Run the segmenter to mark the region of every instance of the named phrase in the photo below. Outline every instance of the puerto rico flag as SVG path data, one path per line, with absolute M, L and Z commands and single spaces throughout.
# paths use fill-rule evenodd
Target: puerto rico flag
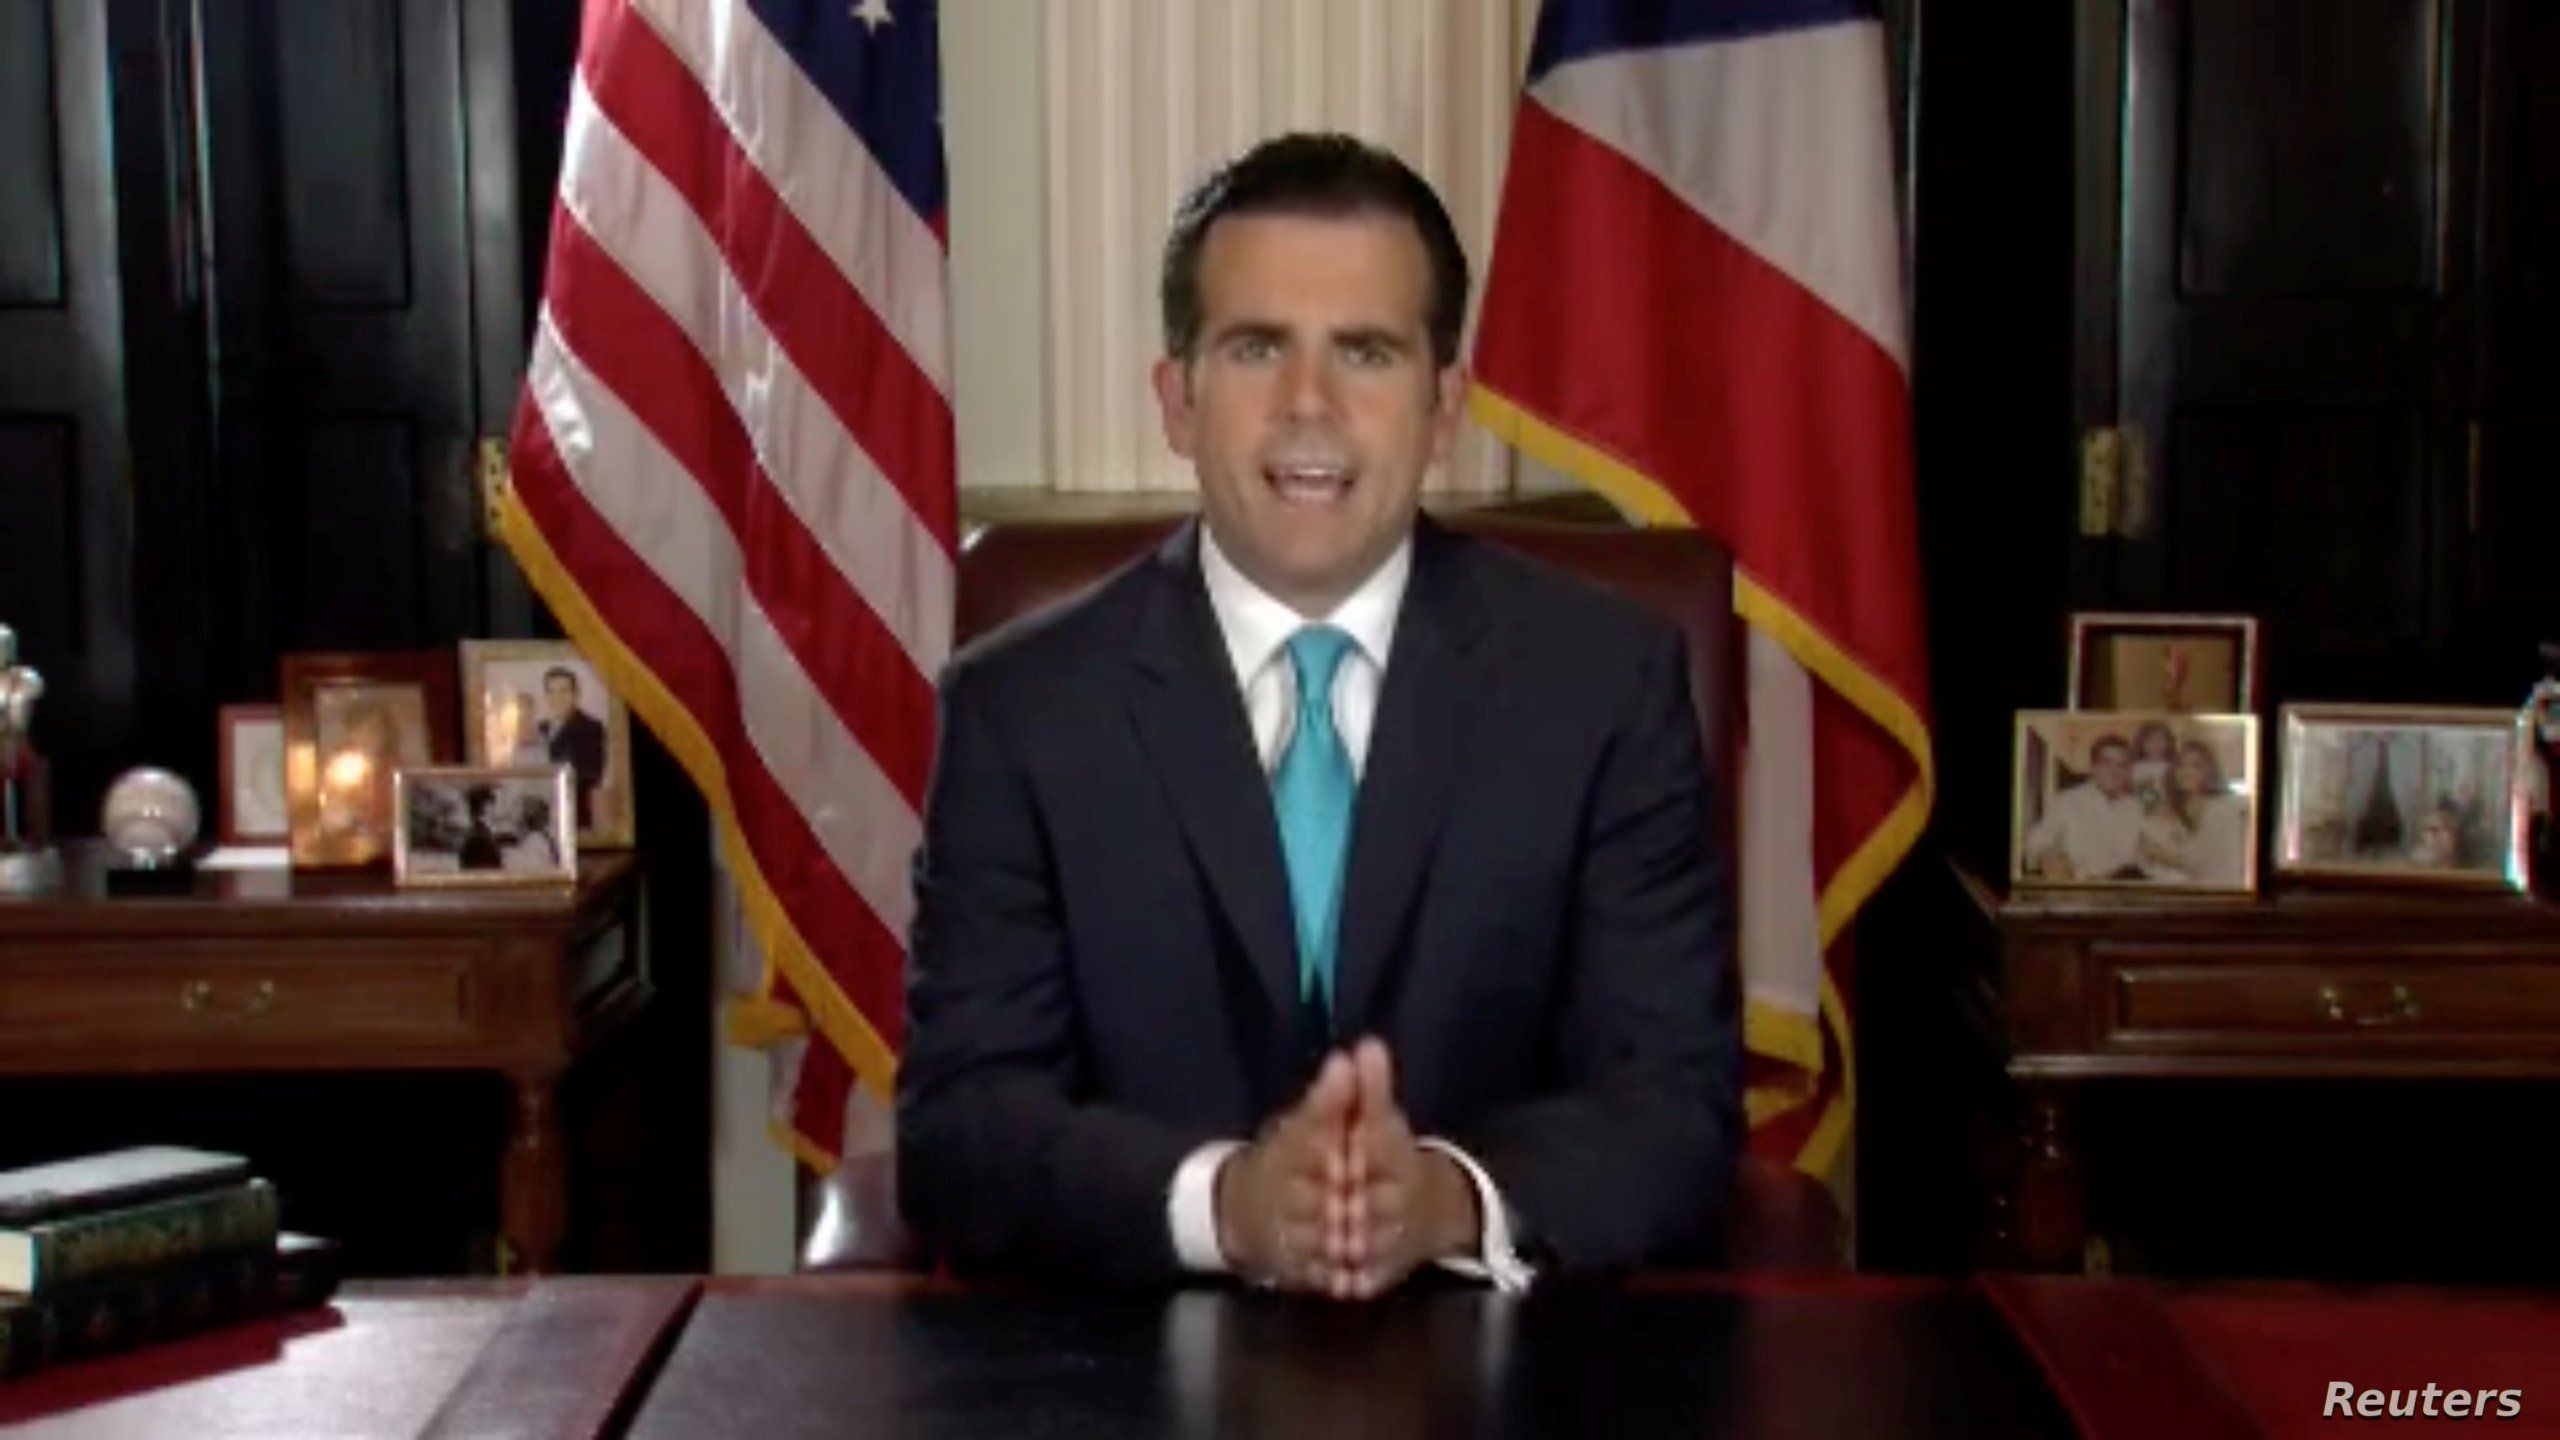
M 1736 559 L 1735 608 L 1749 627 L 1747 742 L 1742 766 L 1741 941 L 1753 1146 L 1839 1184 L 1845 1177 L 1854 1093 L 1845 927 L 1921 833 L 1933 790 L 1912 473 L 1907 342 L 1883 27 L 1854 0 L 1546 0 L 1516 120 L 1475 352 L 1474 414 L 1492 430 L 1651 523 L 1694 525 L 1722 540 Z
M 776 1130 L 810 1164 L 830 1169 L 841 1154 L 854 1085 L 888 1096 L 903 1032 L 903 956 L 934 721 L 933 682 L 951 644 L 956 507 L 936 10 L 922 0 L 587 0 L 543 293 L 500 518 L 503 538 L 564 627 L 681 762 L 707 798 L 766 974 L 760 993 L 731 1008 L 731 1037 L 759 1044 L 802 1040 Z

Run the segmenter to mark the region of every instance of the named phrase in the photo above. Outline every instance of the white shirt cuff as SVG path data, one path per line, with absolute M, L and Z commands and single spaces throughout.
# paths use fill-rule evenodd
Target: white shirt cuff
M 1489 1282 L 1499 1293 L 1516 1294 L 1527 1291 L 1536 1273 L 1516 1252 L 1508 1210 L 1490 1175 L 1461 1148 L 1450 1142 L 1433 1137 L 1417 1141 L 1424 1148 L 1437 1151 L 1455 1160 L 1474 1186 L 1481 1223 L 1480 1246 L 1476 1256 L 1443 1258 L 1436 1262 L 1447 1270 L 1468 1278 Z
M 1168 1222 L 1177 1259 L 1186 1270 L 1201 1273 L 1229 1273 L 1232 1268 L 1221 1248 L 1218 1237 L 1216 1210 L 1216 1179 L 1225 1160 L 1244 1146 L 1239 1142 L 1228 1140 L 1205 1143 L 1185 1157 L 1174 1174 L 1167 1202 Z

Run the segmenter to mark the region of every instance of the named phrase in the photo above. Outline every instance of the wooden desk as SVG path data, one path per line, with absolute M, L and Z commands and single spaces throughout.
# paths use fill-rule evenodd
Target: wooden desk
M 875 1275 L 710 1281 L 632 1420 L 632 1437 L 785 1437 L 873 1433 L 990 1436 L 1292 1435 L 1328 1438 L 1518 1435 L 2069 1436 L 2069 1423 L 1989 1303 L 1951 1283 L 1838 1275 L 1798 1280 L 1661 1277 L 1616 1287 L 1555 1285 L 1518 1300 L 1469 1287 L 1423 1286 L 1368 1307 L 1226 1289 L 1122 1298 L 1044 1290 L 992 1291 Z
M 675 1277 L 355 1283 L 331 1306 L 0 1383 L 0 1427 L 35 1440 L 104 1435 L 568 1436 L 1041 1435 L 1495 1435 L 2083 1435 L 2109 1440 L 2357 1433 L 2370 1425 L 2322 1419 L 2328 1385 L 2519 1387 L 2524 1414 L 2487 1427 L 2499 1435 L 2551 1434 L 2560 1305 L 2538 1296 L 2300 1286 L 2187 1286 L 1994 1275 L 1971 1283 L 1836 1275 L 1790 1279 L 1643 1275 L 1618 1286 L 1550 1287 L 1518 1300 L 1460 1288 L 1420 1289 L 1369 1307 L 1210 1288 L 1168 1296 L 1103 1296 L 873 1275 L 744 1280 Z M 2396 1421 L 2389 1432 L 2429 1433 L 2425 1422 Z
M 500 1330 L 525 1281 L 375 1282 L 356 1286 L 332 1305 L 224 1328 L 121 1355 L 72 1362 L 0 1385 L 0 1429 L 24 1438 L 187 1435 L 207 1440 L 288 1435 L 418 1435 Z
M 2291 1282 L 2176 1284 L 1991 1274 L 1974 1287 L 1996 1305 L 2090 1440 L 2242 1440 L 2286 1440 L 2387 1431 L 2391 1435 L 2560 1435 L 2560 1300 L 2548 1294 L 2393 1286 L 2348 1288 Z M 2486 1391 L 2498 1397 L 2483 1414 L 2458 1418 L 2430 1401 L 2429 1390 L 2467 1389 L 2466 1410 Z M 2344 1383 L 2359 1399 L 2375 1391 L 2377 1415 L 2346 1416 L 2331 1407 L 2334 1388 Z M 2510 1394 L 2516 1413 L 2501 1415 Z
M 556 1088 L 568 1066 L 648 1000 L 631 917 L 637 869 L 627 855 L 589 857 L 574 890 L 398 891 L 381 872 L 200 871 L 190 895 L 107 898 L 100 851 L 82 846 L 66 857 L 67 886 L 55 896 L 0 902 L 0 1076 L 440 1069 L 498 1071 L 515 1087 L 511 1129 L 499 1177 L 501 1238 L 516 1269 L 549 1269 L 565 1228 L 568 1177 Z
M 2282 888 L 2265 897 L 2224 901 L 2112 892 L 2024 892 L 2004 899 L 1966 876 L 1976 909 L 1991 931 L 1978 1025 L 2022 1093 L 2015 1165 L 1991 1186 L 1994 1263 L 2051 1269 L 2082 1267 L 2089 1239 L 2076 1101 L 2083 1085 L 2161 1079 L 2560 1079 L 2560 908 L 2508 894 Z

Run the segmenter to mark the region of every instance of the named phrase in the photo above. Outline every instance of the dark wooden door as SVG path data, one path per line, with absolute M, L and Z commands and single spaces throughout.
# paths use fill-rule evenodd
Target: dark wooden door
M 2080 368 L 2082 425 L 2122 425 L 2125 481 L 2112 534 L 2083 542 L 2075 588 L 2081 604 L 2252 612 L 2263 618 L 2274 697 L 2447 698 L 2471 684 L 2465 592 L 2482 518 L 2472 477 L 2482 6 L 2472 0 L 2104 0 L 2083 6 L 2082 252 Z
M 91 827 L 105 779 L 200 726 L 184 704 L 200 594 L 173 599 L 162 583 L 189 584 L 199 544 L 186 507 L 202 437 L 199 254 L 186 217 L 186 75 L 168 64 L 171 15 L 154 0 L 0 0 L 0 620 L 17 629 L 24 657 L 46 674 L 49 696 L 38 711 L 38 737 L 56 765 L 56 825 L 67 830 Z
M 230 562 L 220 592 L 234 613 L 223 639 L 223 683 L 245 692 L 271 685 L 276 654 L 295 649 L 416 647 L 479 632 L 483 556 L 470 452 L 482 428 L 473 376 L 474 321 L 461 12 L 458 0 L 202 0 L 203 149 L 215 275 L 216 477 Z
M 99 100 L 105 92 L 106 30 L 102 14 L 85 6 L 10 0 L 0 4 L 0 533 L 7 536 L 7 563 L 0 565 L 0 622 L 16 627 L 26 659 L 44 673 L 51 691 L 39 723 L 60 710 L 130 712 L 135 668 L 126 554 L 118 538 L 129 520 L 118 480 L 127 471 L 122 422 L 112 193 Z M 43 731 L 58 765 L 87 769 L 89 745 L 63 746 L 48 722 Z
M 514 161 L 520 136 L 555 131 L 574 7 L 535 7 L 535 22 L 492 0 L 0 0 L 0 612 L 52 686 L 39 733 L 56 761 L 59 823 L 88 829 L 105 779 L 133 763 L 167 764 L 211 786 L 214 705 L 273 696 L 278 654 L 296 648 L 397 649 L 530 628 L 531 608 L 520 581 L 481 539 L 472 456 L 478 437 L 501 432 L 521 370 L 528 249 L 516 216 L 527 195 Z M 534 115 L 519 106 L 512 50 L 530 35 L 546 60 Z M 543 140 L 542 187 L 557 139 Z
M 2485 173 L 2478 395 L 2480 432 L 2475 499 L 2483 552 L 2470 577 L 2477 668 L 2485 682 L 2519 693 L 2530 680 L 2535 643 L 2560 640 L 2560 340 L 2560 148 L 2560 8 L 2542 0 L 2503 0 L 2489 8 L 2486 26 L 2487 87 L 2482 151 Z

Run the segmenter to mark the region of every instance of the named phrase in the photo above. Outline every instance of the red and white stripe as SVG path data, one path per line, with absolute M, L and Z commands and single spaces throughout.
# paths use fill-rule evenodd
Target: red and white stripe
M 956 509 L 944 245 L 933 224 L 907 207 L 860 142 L 746 6 L 716 0 L 591 0 L 569 117 L 550 262 L 515 453 L 516 495 L 582 596 L 703 737 L 718 774 L 704 779 L 791 927 L 818 969 L 784 979 L 779 998 L 806 1007 L 822 1033 L 864 1026 L 888 1054 L 901 1042 L 903 950 L 912 903 L 909 872 L 932 754 L 933 677 L 951 647 Z M 799 1082 L 795 1126 L 822 1151 L 838 1147 L 851 1072 L 839 1045 L 811 1043 Z
M 1742 775 L 1740 947 L 1748 1039 L 1758 1057 L 1796 1067 L 1803 1081 L 1754 1085 L 1755 1147 L 1827 1171 L 1843 1152 L 1852 1059 L 1842 937 L 1847 921 L 1915 835 L 1931 789 L 1911 458 L 1908 348 L 1882 26 L 1809 5 L 1804 24 L 1753 27 L 1696 41 L 1604 49 L 1558 62 L 1531 81 L 1518 112 L 1474 362 L 1490 422 L 1658 521 L 1692 523 L 1723 540 L 1737 561 L 1736 608 L 1752 621 L 1746 671 L 1750 722 Z
M 1689 213 L 1640 249 L 1659 255 L 1699 253 L 1698 240 L 1730 252 L 1728 276 L 1768 296 L 1771 310 L 1803 310 L 1788 327 L 1735 326 L 1730 333 L 1758 338 L 1812 335 L 1829 348 L 1854 335 L 1873 347 L 1866 383 L 1907 387 L 1907 330 L 1895 215 L 1887 79 L 1879 27 L 1860 22 L 1608 55 L 1557 66 L 1526 95 L 1560 130 L 1553 143 L 1603 147 Z M 1814 682 L 1786 646 L 1756 627 L 1750 633 L 1746 667 L 1750 731 L 1742 768 L 1739 947 L 1746 997 L 1814 1021 L 1819 1018 L 1825 943 L 1817 900 Z M 1838 406 L 1840 393 L 1808 380 L 1840 364 L 1806 365 L 1772 345 L 1770 374 L 1793 392 L 1793 405 Z M 1815 467 L 1782 435 L 1744 450 L 1774 470 L 1801 472 Z M 1767 412 L 1732 418 L 1731 434 L 1744 438 L 1773 429 Z M 1833 424 L 1893 419 L 1888 411 L 1835 415 Z M 1736 547 L 1747 565 L 1766 552 Z

